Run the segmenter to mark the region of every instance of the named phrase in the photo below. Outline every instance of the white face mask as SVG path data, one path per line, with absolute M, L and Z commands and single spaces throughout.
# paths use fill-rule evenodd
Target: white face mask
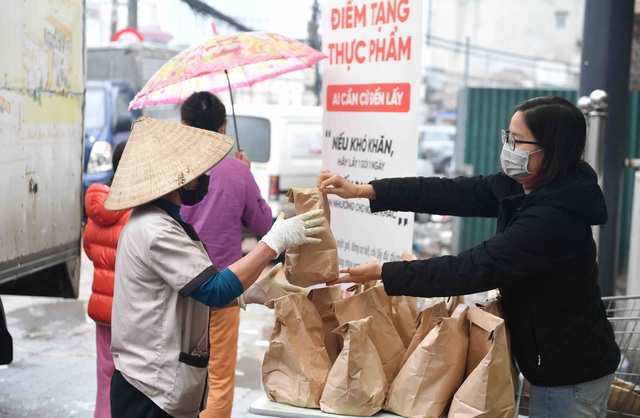
M 528 171 L 529 156 L 544 150 L 541 149 L 531 152 L 518 149 L 512 150 L 506 143 L 503 147 L 500 158 L 502 168 L 506 175 L 516 180 L 529 175 L 534 174 Z

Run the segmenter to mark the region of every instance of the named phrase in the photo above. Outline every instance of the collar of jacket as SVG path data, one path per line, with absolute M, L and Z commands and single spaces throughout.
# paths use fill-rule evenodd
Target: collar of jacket
M 593 169 L 585 162 L 581 162 L 575 169 L 562 178 L 528 195 L 525 204 L 551 206 L 563 210 L 591 225 L 601 225 L 607 221 L 607 209 L 603 193 L 597 181 L 597 176 Z
M 181 206 L 168 201 L 164 199 L 158 199 L 150 203 L 166 212 L 170 216 L 180 224 L 190 238 L 194 241 L 201 241 L 196 231 L 193 226 L 185 222 L 182 218 L 180 214 L 180 210 Z

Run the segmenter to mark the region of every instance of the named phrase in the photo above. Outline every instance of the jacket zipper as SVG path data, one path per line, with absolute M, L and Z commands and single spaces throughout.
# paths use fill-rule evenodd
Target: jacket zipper
M 539 347 L 537 341 L 537 335 L 535 323 L 534 319 L 531 314 L 531 310 L 529 310 L 529 317 L 531 329 L 532 336 L 533 350 L 535 354 L 537 357 L 537 366 L 541 366 L 542 360 L 542 355 L 539 350 Z M 530 304 L 529 307 L 530 309 Z
M 526 199 L 523 199 L 519 207 L 517 208 L 516 213 L 517 214 L 519 213 L 525 208 L 526 204 Z M 538 354 L 537 357 L 537 365 L 540 366 L 541 366 L 541 354 Z M 535 340 L 535 328 L 534 330 L 534 342 Z M 536 344 L 536 350 L 537 348 L 537 342 Z

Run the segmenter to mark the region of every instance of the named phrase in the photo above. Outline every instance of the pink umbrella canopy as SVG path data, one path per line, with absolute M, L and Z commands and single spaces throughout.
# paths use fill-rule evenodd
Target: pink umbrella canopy
M 326 54 L 318 51 L 298 41 L 278 34 L 265 32 L 245 32 L 236 34 L 216 37 L 181 52 L 161 67 L 149 80 L 129 105 L 129 110 L 155 105 L 180 103 L 197 91 L 208 91 L 212 93 L 252 85 L 263 80 L 301 69 L 309 68 L 321 59 L 327 58 Z

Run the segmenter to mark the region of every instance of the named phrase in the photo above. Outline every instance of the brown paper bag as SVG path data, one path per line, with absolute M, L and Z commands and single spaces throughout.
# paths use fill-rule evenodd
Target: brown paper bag
M 480 303 L 476 303 L 477 307 L 500 318 L 504 319 L 504 312 L 503 314 L 500 298 L 492 298 Z M 511 347 L 510 334 L 508 329 L 505 323 L 505 332 L 507 344 L 507 349 L 510 355 L 510 367 L 512 379 L 512 382 L 514 386 L 514 393 L 516 393 L 518 389 L 518 381 L 520 373 L 517 367 L 515 360 L 512 355 Z
M 460 305 L 451 318 L 439 318 L 435 320 L 436 325 L 419 344 L 407 360 L 391 385 L 384 408 L 386 410 L 408 418 L 440 417 L 446 409 L 454 394 L 464 380 L 465 363 L 469 338 L 469 323 L 466 317 L 468 306 Z
M 416 331 L 416 320 L 418 312 L 417 307 L 417 298 L 410 296 L 390 296 L 391 317 L 392 321 L 401 339 L 406 347 L 408 347 Z
M 417 324 L 416 321 L 419 312 L 417 298 L 412 296 L 390 296 L 390 316 L 405 346 L 408 347 L 415 332 Z M 408 251 L 403 251 L 401 258 L 404 261 L 411 261 L 417 259 L 415 255 Z M 383 288 L 385 287 L 381 284 Z
M 504 320 L 477 307 L 470 307 L 467 316 L 470 323 L 469 353 L 467 357 L 467 376 L 462 385 L 455 394 L 447 418 L 468 417 L 489 417 L 494 418 L 507 417 L 512 418 L 515 413 L 515 396 L 510 367 L 511 358 L 507 345 Z
M 349 295 L 353 296 L 353 295 L 361 293 L 382 283 L 378 280 L 371 280 L 373 281 L 369 281 L 362 283 L 357 283 L 350 286 L 346 288 L 346 293 L 347 291 Z
M 370 334 L 382 363 L 388 383 L 392 382 L 400 368 L 406 349 L 388 314 L 388 310 L 384 308 L 376 295 L 378 291 L 375 287 L 361 293 L 345 298 L 334 303 L 334 310 L 339 323 L 341 325 L 351 321 L 362 319 L 368 316 L 372 316 L 373 320 L 372 329 Z
M 409 345 L 408 346 L 402 363 L 403 365 L 430 331 L 436 326 L 438 318 L 446 318 L 450 317 L 445 305 L 444 300 L 432 306 L 426 308 L 419 313 L 415 322 L 416 326 L 416 330 Z
M 325 348 L 322 321 L 313 304 L 304 294 L 292 294 L 268 302 L 264 305 L 275 309 L 276 319 L 269 346 L 264 358 L 262 366 L 262 381 L 267 397 L 272 401 L 300 407 L 313 408 L 319 408 L 319 403 L 326 380 L 331 367 L 331 362 Z
M 340 286 L 333 286 L 331 287 L 317 288 L 310 291 L 308 297 L 314 305 L 321 318 L 323 323 L 324 339 L 326 349 L 330 359 L 333 364 L 340 353 L 342 349 L 342 337 L 333 332 L 339 325 L 333 309 L 333 303 L 341 299 L 341 290 Z
M 344 347 L 330 371 L 320 402 L 320 408 L 323 412 L 337 414 L 359 416 L 370 416 L 378 412 L 383 406 L 388 386 L 382 364 L 370 336 L 370 332 L 373 318 L 370 316 L 363 319 L 348 322 L 337 328 L 334 332 L 344 337 Z
M 378 281 L 373 281 L 352 286 L 348 289 L 353 289 L 353 295 L 361 293 L 368 290 L 372 291 L 391 320 L 405 346 L 408 346 L 416 329 L 416 320 L 418 312 L 417 298 L 410 296 L 389 296 L 384 289 L 384 285 Z
M 294 203 L 297 215 L 316 209 L 323 209 L 326 222 L 322 225 L 327 229 L 314 237 L 322 240 L 321 244 L 312 244 L 293 247 L 286 250 L 284 267 L 285 277 L 290 283 L 298 286 L 307 287 L 317 284 L 326 283 L 339 278 L 339 270 L 337 246 L 330 227 L 330 210 L 327 198 L 318 188 L 291 188 L 287 194 L 289 201 Z
M 434 298 L 433 305 L 441 301 L 444 301 L 447 309 L 450 315 L 453 313 L 459 304 L 465 304 L 465 299 L 463 294 L 458 296 L 440 297 Z
M 629 416 L 636 416 L 640 415 L 640 388 L 635 384 L 614 377 L 608 398 L 607 409 L 611 411 L 618 411 L 628 415 Z M 614 414 L 608 413 L 607 416 L 618 416 L 618 413 Z

